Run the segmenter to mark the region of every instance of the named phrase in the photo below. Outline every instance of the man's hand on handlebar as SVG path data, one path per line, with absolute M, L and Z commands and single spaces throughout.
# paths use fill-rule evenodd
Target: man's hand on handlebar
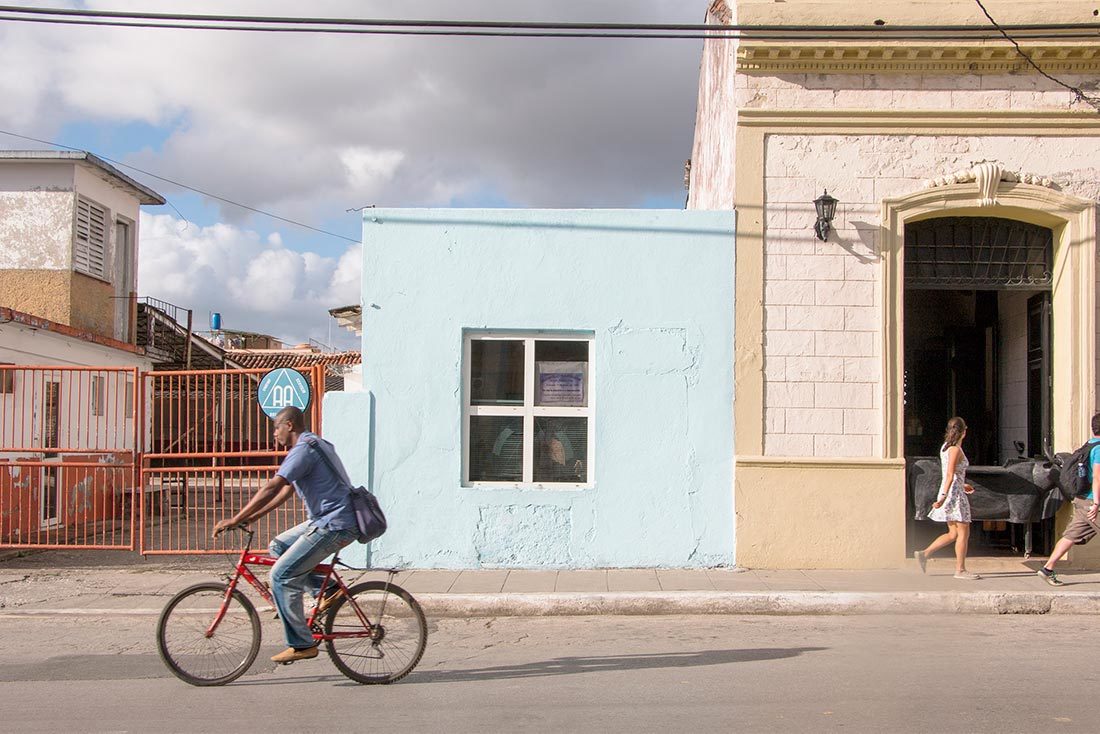
M 243 529 L 247 527 L 248 523 L 246 522 L 235 522 L 231 519 L 224 519 L 215 524 L 212 536 L 214 539 L 221 533 L 231 529 Z

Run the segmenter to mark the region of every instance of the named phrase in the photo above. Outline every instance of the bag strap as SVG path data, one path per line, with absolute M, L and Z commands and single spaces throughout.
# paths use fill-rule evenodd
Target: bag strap
M 306 439 L 307 446 L 317 454 L 337 478 L 344 483 L 349 492 L 354 488 L 342 467 L 338 468 L 332 460 L 328 457 L 327 452 L 316 439 Z

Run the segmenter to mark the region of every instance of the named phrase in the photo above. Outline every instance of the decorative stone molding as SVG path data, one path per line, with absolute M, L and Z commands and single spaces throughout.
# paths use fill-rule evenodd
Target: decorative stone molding
M 971 168 L 961 170 L 924 181 L 923 188 L 931 188 L 963 183 L 976 182 L 979 190 L 979 206 L 992 206 L 997 204 L 996 193 L 997 188 L 1002 181 L 1013 183 L 1024 183 L 1054 189 L 1055 185 L 1052 179 L 1029 173 L 1006 171 L 1001 163 L 994 161 L 980 161 L 974 163 Z
M 858 43 L 839 40 L 831 42 L 814 41 L 781 43 L 754 41 L 746 34 L 741 40 L 737 52 L 737 71 L 744 73 L 894 73 L 902 74 L 1007 73 L 1027 70 L 1031 68 L 1010 44 L 997 45 L 917 43 L 902 45 L 890 45 L 885 41 L 881 43 Z M 1093 42 L 1067 41 L 1066 45 L 1025 46 L 1024 51 L 1049 72 L 1094 73 L 1100 71 L 1100 46 Z
M 708 22 L 724 25 L 730 24 L 732 20 L 732 11 L 726 0 L 714 0 L 708 9 L 707 14 L 707 18 Z

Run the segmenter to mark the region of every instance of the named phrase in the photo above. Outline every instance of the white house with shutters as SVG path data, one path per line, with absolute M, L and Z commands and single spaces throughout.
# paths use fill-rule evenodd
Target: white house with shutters
M 165 204 L 164 198 L 91 153 L 76 151 L 0 151 L 0 305 L 118 341 L 134 344 L 138 228 L 140 206 Z

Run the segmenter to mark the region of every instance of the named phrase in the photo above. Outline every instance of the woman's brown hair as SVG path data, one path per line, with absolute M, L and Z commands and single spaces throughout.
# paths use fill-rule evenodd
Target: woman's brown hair
M 967 430 L 967 426 L 963 418 L 955 416 L 948 420 L 944 438 L 944 445 L 947 447 L 958 445 L 962 437 L 963 433 Z

